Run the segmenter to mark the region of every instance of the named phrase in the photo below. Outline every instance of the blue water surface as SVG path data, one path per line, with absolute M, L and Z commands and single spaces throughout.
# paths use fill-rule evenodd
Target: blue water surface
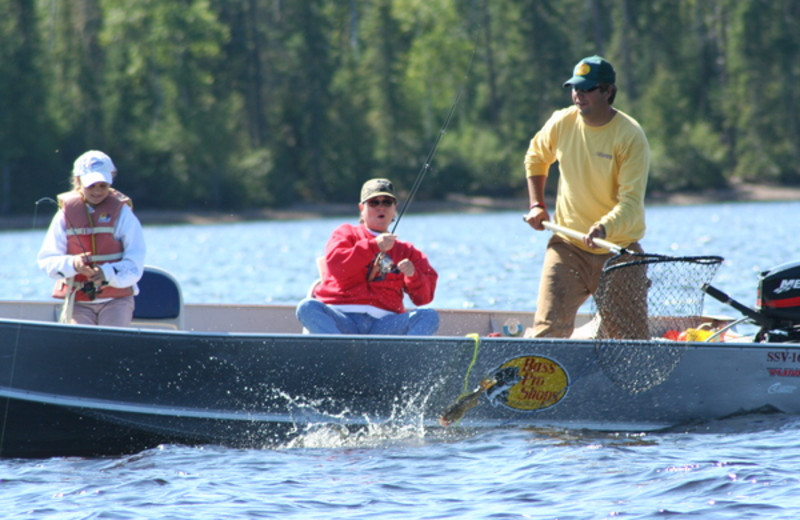
M 161 446 L 132 456 L 101 458 L 55 458 L 39 460 L 0 460 L 0 512 L 7 519 L 141 519 L 374 518 L 421 519 L 458 518 L 611 519 L 619 518 L 776 519 L 795 518 L 800 497 L 800 418 L 777 415 L 754 415 L 653 433 L 619 433 L 546 429 L 428 430 L 414 424 L 380 425 L 354 433 L 322 428 L 279 448 L 243 450 L 217 447 Z M 316 274 L 315 262 L 332 230 L 343 218 L 145 227 L 149 263 L 170 270 L 180 281 L 186 302 L 265 303 L 293 304 L 303 297 Z M 521 221 L 522 211 L 478 214 L 407 214 L 396 232 L 425 251 L 441 276 L 434 307 L 444 308 L 534 309 L 542 254 L 549 234 L 534 232 Z M 754 305 L 759 273 L 782 263 L 800 260 L 797 219 L 800 202 L 649 206 L 645 250 L 672 255 L 719 255 L 726 258 L 713 283 L 746 305 Z M 36 268 L 35 259 L 44 231 L 0 231 L 0 299 L 48 299 L 51 283 Z M 736 316 L 736 310 L 707 298 L 706 311 Z

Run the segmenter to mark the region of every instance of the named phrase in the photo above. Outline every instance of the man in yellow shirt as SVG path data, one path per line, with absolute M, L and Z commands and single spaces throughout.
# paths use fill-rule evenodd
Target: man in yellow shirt
M 633 118 L 612 106 L 617 92 L 615 72 L 611 64 L 600 56 L 591 56 L 583 59 L 575 66 L 572 77 L 562 85 L 571 88 L 573 105 L 555 112 L 531 141 L 524 160 L 531 208 L 524 219 L 536 230 L 543 230 L 542 222 L 551 218 L 545 203 L 545 184 L 550 165 L 558 160 L 560 173 L 555 208 L 555 224 L 587 233 L 580 241 L 556 233 L 550 240 L 545 252 L 533 336 L 568 337 L 573 333 L 575 316 L 579 308 L 596 289 L 604 263 L 613 255 L 593 242 L 597 238 L 606 239 L 631 251 L 642 252 L 638 242 L 645 234 L 644 197 L 649 169 L 650 151 L 645 133 Z

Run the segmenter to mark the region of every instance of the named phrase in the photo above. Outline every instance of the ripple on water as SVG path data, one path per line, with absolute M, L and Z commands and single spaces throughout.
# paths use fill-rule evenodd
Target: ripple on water
M 588 519 L 607 518 L 658 519 L 671 516 L 721 520 L 794 518 L 800 485 L 800 418 L 775 415 L 752 415 L 651 433 L 605 433 L 539 428 L 511 428 L 486 431 L 426 429 L 400 406 L 396 425 L 375 425 L 356 432 L 310 430 L 302 441 L 276 448 L 243 450 L 215 447 L 162 446 L 133 456 L 90 459 L 0 460 L 0 510 L 7 519 L 183 519 L 320 518 L 381 519 L 483 518 Z M 148 227 L 148 262 L 173 272 L 183 284 L 186 302 L 290 302 L 299 300 L 316 274 L 315 261 L 331 231 L 343 218 L 314 221 Z M 407 215 L 398 233 L 424 249 L 441 275 L 435 304 L 446 309 L 468 306 L 522 309 L 533 308 L 546 233 L 535 233 L 521 224 L 517 211 L 484 215 Z M 648 208 L 648 234 L 643 243 L 646 250 L 681 255 L 718 254 L 726 258 L 714 284 L 745 304 L 754 303 L 759 271 L 797 258 L 794 221 L 785 217 L 796 213 L 800 203 L 750 203 Z M 0 232 L 0 290 L 5 298 L 47 299 L 51 285 L 36 268 L 33 260 L 44 232 Z M 734 314 L 720 305 L 717 312 Z

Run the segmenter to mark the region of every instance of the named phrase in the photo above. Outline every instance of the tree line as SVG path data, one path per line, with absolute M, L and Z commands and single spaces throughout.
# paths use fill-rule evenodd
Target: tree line
M 796 84 L 800 71 L 800 3 L 792 0 L 463 0 L 0 0 L 0 214 L 30 212 L 36 199 L 68 189 L 72 161 L 86 149 L 102 149 L 113 158 L 120 172 L 116 185 L 142 207 L 184 209 L 233 209 L 282 206 L 296 202 L 353 202 L 363 180 L 388 176 L 401 188 L 410 189 L 438 137 L 440 146 L 416 197 L 436 200 L 449 194 L 515 196 L 526 193 L 522 161 L 529 140 L 553 110 L 569 105 L 569 92 L 561 87 L 579 58 L 600 53 L 616 66 L 619 90 L 615 106 L 634 116 L 646 130 L 653 154 L 649 190 L 675 191 L 722 187 L 734 180 L 790 184 L 800 181 L 800 119 Z M 442 126 L 460 91 L 446 134 Z

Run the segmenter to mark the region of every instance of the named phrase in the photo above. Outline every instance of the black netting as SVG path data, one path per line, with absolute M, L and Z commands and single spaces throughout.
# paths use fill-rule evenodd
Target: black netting
M 704 291 L 702 285 L 711 282 L 723 259 L 716 256 L 690 257 L 671 257 L 658 255 L 634 254 L 615 256 L 606 263 L 594 296 L 595 310 L 592 321 L 595 328 L 595 337 L 599 339 L 641 339 L 660 338 L 669 330 L 684 330 L 689 326 L 695 325 L 702 315 Z
M 606 263 L 594 296 L 595 310 L 590 327 L 598 341 L 596 348 L 599 362 L 605 372 L 616 384 L 633 393 L 645 390 L 664 381 L 678 363 L 685 349 L 685 344 L 661 339 L 673 331 L 683 331 L 701 324 L 703 311 L 703 284 L 710 283 L 724 259 L 716 256 L 685 257 L 639 254 L 624 254 L 613 257 Z M 651 340 L 645 342 L 628 340 Z

